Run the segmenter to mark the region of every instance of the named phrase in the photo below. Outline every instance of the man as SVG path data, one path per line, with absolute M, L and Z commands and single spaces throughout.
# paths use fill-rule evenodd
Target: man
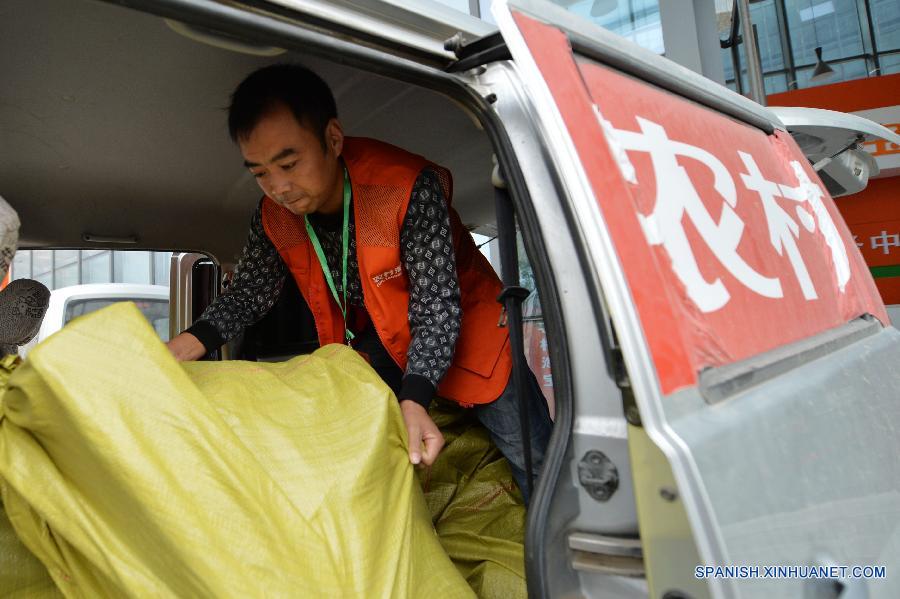
M 252 220 L 250 233 L 230 288 L 212 303 L 196 323 L 167 344 L 178 360 L 198 359 L 262 317 L 274 305 L 288 271 L 294 278 L 314 316 L 320 344 L 347 342 L 360 351 L 397 395 L 408 434 L 410 462 L 432 464 L 444 443 L 440 432 L 426 412 L 434 394 L 471 406 L 511 465 L 520 488 L 527 494 L 519 419 L 519 403 L 510 380 L 511 360 L 507 329 L 498 326 L 502 309 L 495 299 L 503 286 L 451 207 L 451 173 L 421 157 L 376 140 L 345 137 L 330 88 L 315 73 L 296 65 L 275 65 L 253 72 L 235 90 L 229 110 L 229 131 L 265 195 Z M 552 425 L 539 385 L 533 380 L 528 390 L 534 472 L 538 473 Z

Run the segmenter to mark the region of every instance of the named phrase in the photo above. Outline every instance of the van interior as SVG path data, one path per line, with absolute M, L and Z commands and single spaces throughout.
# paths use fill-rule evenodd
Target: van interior
M 454 206 L 470 231 L 490 236 L 496 235 L 495 198 L 491 141 L 474 116 L 449 97 L 377 72 L 348 65 L 339 55 L 328 61 L 319 54 L 261 48 L 218 47 L 164 18 L 109 3 L 90 0 L 10 0 L 0 6 L 0 71 L 4 79 L 0 92 L 0 194 L 18 211 L 21 221 L 19 248 L 93 248 L 195 252 L 207 255 L 216 267 L 212 288 L 219 286 L 219 276 L 233 269 L 262 193 L 227 134 L 226 111 L 231 91 L 252 70 L 270 63 L 297 62 L 312 68 L 332 86 L 346 135 L 373 137 L 416 152 L 450 169 L 454 178 Z M 316 346 L 313 321 L 290 277 L 276 309 L 230 348 L 230 358 L 271 359 L 307 352 Z
M 98 248 L 197 251 L 208 255 L 226 272 L 232 269 L 245 240 L 251 214 L 261 198 L 260 191 L 227 133 L 226 112 L 231 91 L 251 70 L 277 62 L 297 62 L 316 70 L 332 87 L 346 134 L 377 138 L 413 151 L 449 168 L 454 175 L 454 204 L 466 225 L 475 232 L 493 235 L 494 199 L 490 142 L 471 116 L 456 103 L 435 92 L 308 54 L 271 49 L 275 56 L 258 56 L 201 42 L 178 22 L 97 1 L 15 0 L 2 6 L 4 33 L 0 42 L 0 69 L 4 74 L 0 128 L 4 140 L 0 147 L 0 193 L 18 211 L 21 219 L 20 248 Z M 265 354 L 257 337 L 299 327 L 266 322 L 249 335 L 246 358 Z M 300 296 L 288 288 L 280 311 L 282 320 L 295 311 Z M 288 340 L 273 337 L 274 354 L 284 354 Z M 250 52 L 270 53 L 255 47 Z

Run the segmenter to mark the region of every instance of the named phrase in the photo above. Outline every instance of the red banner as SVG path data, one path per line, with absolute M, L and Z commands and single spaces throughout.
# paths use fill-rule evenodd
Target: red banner
M 735 362 L 840 325 L 868 312 L 887 322 L 885 310 L 858 248 L 827 191 L 791 137 L 782 131 L 771 135 L 590 60 L 575 60 L 563 32 L 517 13 L 515 18 L 554 97 L 598 201 L 628 283 L 664 394 L 696 384 L 699 371 Z

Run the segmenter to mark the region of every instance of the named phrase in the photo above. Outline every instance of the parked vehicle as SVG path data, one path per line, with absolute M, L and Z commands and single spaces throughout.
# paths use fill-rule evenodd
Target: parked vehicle
M 0 132 L 0 192 L 19 212 L 23 223 L 21 247 L 192 249 L 210 258 L 182 254 L 173 261 L 173 329 L 179 330 L 199 314 L 235 261 L 260 194 L 226 135 L 222 108 L 235 84 L 254 68 L 277 61 L 302 61 L 332 84 L 347 134 L 375 137 L 411 150 L 452 169 L 455 206 L 470 229 L 508 241 L 516 230 L 497 215 L 513 207 L 537 288 L 547 343 L 555 407 L 555 430 L 530 508 L 526 555 L 529 591 L 535 597 L 787 597 L 822 596 L 900 597 L 900 580 L 696 577 L 696 566 L 759 566 L 900 565 L 900 481 L 894 465 L 900 452 L 900 332 L 891 326 L 871 277 L 830 195 L 864 184 L 873 167 L 857 152 L 857 142 L 879 136 L 900 144 L 900 137 L 863 119 L 818 111 L 805 118 L 764 108 L 549 3 L 536 0 L 497 0 L 492 9 L 499 29 L 428 1 L 372 2 L 161 0 L 109 1 L 7 0 L 0 39 Z M 302 298 L 288 289 L 273 312 L 229 351 L 234 359 L 301 351 L 316 337 Z M 823 156 L 843 179 L 839 187 L 817 175 Z M 517 285 L 516 263 L 506 260 L 505 285 Z M 522 326 L 513 312 L 508 326 Z
M 38 334 L 32 341 L 20 348 L 20 355 L 25 357 L 31 348 L 62 328 L 75 318 L 82 316 L 118 302 L 132 301 L 146 318 L 163 341 L 169 338 L 169 290 L 166 286 L 119 283 L 108 283 L 106 284 L 89 284 L 69 286 L 51 291 L 49 305 Z

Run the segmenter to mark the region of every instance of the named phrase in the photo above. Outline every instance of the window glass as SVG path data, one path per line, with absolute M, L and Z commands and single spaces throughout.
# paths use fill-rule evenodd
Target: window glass
M 870 13 L 875 31 L 876 44 L 879 51 L 900 49 L 900 7 L 897 0 L 869 0 Z
M 809 67 L 797 70 L 797 84 L 799 88 L 813 87 L 831 84 L 837 82 L 867 77 L 867 71 L 866 62 L 863 58 L 842 63 L 829 63 L 834 70 L 834 75 L 830 78 L 814 82 L 810 80 L 813 72 L 813 68 Z
M 879 56 L 881 70 L 881 74 L 884 75 L 900 73 L 900 53 L 896 54 Z
M 55 263 L 56 267 L 77 263 L 79 259 L 79 250 L 54 250 L 55 256 Z
M 748 75 L 746 67 L 747 61 L 744 44 L 740 44 L 738 47 L 738 59 L 740 66 L 740 77 L 742 88 L 746 95 L 749 91 L 750 87 L 749 86 Z
M 117 251 L 113 253 L 114 275 L 114 282 L 145 284 L 149 284 L 151 275 L 150 268 L 150 252 L 142 251 Z
M 58 289 L 60 288 L 79 284 L 79 265 L 77 261 L 63 266 L 58 266 L 55 270 L 55 288 Z
M 751 21 L 756 27 L 760 56 L 763 72 L 778 70 L 785 66 L 774 0 L 764 0 L 750 6 Z
M 734 0 L 717 0 L 715 3 L 718 33 L 720 40 L 727 40 L 730 36 L 733 28 Z
M 857 9 L 856 0 L 785 0 L 785 4 L 795 64 L 799 66 L 814 65 L 816 61 L 815 47 L 823 47 L 823 60 L 831 63 L 836 60 L 864 53 L 861 30 L 861 23 Z
M 785 73 L 777 73 L 764 76 L 765 94 L 772 94 L 787 91 L 788 88 L 787 83 L 787 77 Z
M 495 238 L 476 233 L 472 233 L 473 240 L 481 253 L 491 262 L 492 261 L 491 248 L 491 241 Z
M 531 292 L 522 305 L 522 316 L 524 349 L 529 366 L 536 378 L 548 403 L 550 409 L 551 417 L 555 415 L 554 391 L 548 343 L 542 312 L 540 299 L 536 287 L 533 271 L 522 241 L 521 234 L 517 234 L 520 284 Z
M 631 0 L 627 2 L 612 0 L 553 0 L 554 3 L 596 24 L 631 40 L 637 44 L 658 54 L 664 54 L 664 46 L 658 0 Z
M 731 50 L 730 48 L 721 48 L 721 59 L 722 57 L 724 75 L 726 82 L 734 82 L 734 67 Z M 732 84 L 731 89 L 735 89 Z
M 153 252 L 154 272 L 154 277 L 153 284 L 168 286 L 170 285 L 170 268 L 172 252 Z
M 79 264 L 80 252 L 77 250 L 54 250 L 54 289 L 79 284 Z
M 52 272 L 48 272 L 46 273 L 32 276 L 31 278 L 45 285 L 48 289 L 52 289 L 53 285 Z
M 43 283 L 51 288 L 52 279 L 53 255 L 53 250 L 33 250 L 32 257 L 33 278 Z
M 82 283 L 107 283 L 111 282 L 110 272 L 111 260 L 111 251 L 84 250 L 83 255 L 85 256 L 82 269 Z
M 31 278 L 31 250 L 21 250 L 16 252 L 12 265 L 11 279 Z
M 169 317 L 169 302 L 165 300 L 146 298 L 95 298 L 93 299 L 80 299 L 67 302 L 65 310 L 64 325 L 77 317 L 99 310 L 115 303 L 132 300 L 164 342 L 168 340 Z

